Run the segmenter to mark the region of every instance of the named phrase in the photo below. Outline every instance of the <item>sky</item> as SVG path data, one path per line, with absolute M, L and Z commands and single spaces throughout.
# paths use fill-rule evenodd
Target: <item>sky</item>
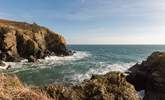
M 40 25 L 45 26 L 56 32 L 58 32 L 64 36 L 68 44 L 165 44 L 165 0 L 0 0 L 0 18 L 5 19 L 9 19 L 28 22 L 30 23 L 35 22 Z

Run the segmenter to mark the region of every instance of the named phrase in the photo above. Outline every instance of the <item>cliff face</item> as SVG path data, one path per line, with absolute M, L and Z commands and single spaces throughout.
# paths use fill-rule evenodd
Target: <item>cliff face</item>
M 150 56 L 149 56 L 147 60 L 142 62 L 141 64 L 137 64 L 128 70 L 132 71 L 131 72 L 130 75 L 127 76 L 127 80 L 135 86 L 136 90 L 145 90 L 145 93 L 144 100 L 165 100 L 165 53 L 163 52 L 155 52 Z
M 44 27 L 42 27 L 34 23 L 35 24 L 30 24 L 26 23 L 18 22 L 4 20 L 0 20 L 0 59 L 6 61 L 18 61 L 23 58 L 25 58 L 31 60 L 42 58 L 43 58 L 46 56 L 53 55 L 62 56 L 66 56 L 71 54 L 67 49 L 64 37 L 63 37 L 57 33 L 53 32 L 50 30 Z
M 31 88 L 23 85 L 16 76 L 7 75 L 1 74 L 0 77 L 1 82 L 0 83 L 0 95 L 1 99 L 6 100 L 140 100 L 140 98 L 137 93 L 133 86 L 125 80 L 125 76 L 122 73 L 118 72 L 112 72 L 105 75 L 94 75 L 90 80 L 86 80 L 78 85 L 68 85 L 70 86 L 62 85 L 51 85 L 43 87 L 31 87 Z

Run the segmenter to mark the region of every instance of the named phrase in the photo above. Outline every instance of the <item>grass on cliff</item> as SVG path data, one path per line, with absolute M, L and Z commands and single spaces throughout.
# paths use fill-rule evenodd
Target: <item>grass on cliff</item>
M 49 98 L 44 94 L 43 93 L 32 90 L 30 87 L 25 87 L 15 75 L 12 75 L 0 74 L 0 99 L 3 100 L 48 100 Z
M 0 25 L 4 25 L 13 26 L 20 29 L 26 30 L 30 30 L 34 32 L 38 31 L 40 28 L 44 28 L 45 27 L 40 26 L 34 22 L 35 23 L 30 24 L 25 22 L 14 21 L 10 20 L 0 19 Z

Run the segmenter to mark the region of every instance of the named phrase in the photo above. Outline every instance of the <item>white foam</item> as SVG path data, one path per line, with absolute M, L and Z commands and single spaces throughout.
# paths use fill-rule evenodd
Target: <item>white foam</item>
M 68 64 L 67 62 L 79 60 L 83 59 L 90 56 L 91 54 L 87 52 L 77 51 L 76 50 L 76 54 L 75 52 L 72 56 L 67 56 L 61 57 L 55 56 L 45 57 L 45 59 L 39 59 L 39 62 L 33 63 L 28 63 L 27 59 L 25 59 L 20 62 L 8 62 L 12 67 L 12 69 L 16 69 L 15 73 L 16 72 L 32 69 L 37 68 L 48 68 L 54 66 L 52 67 L 63 64 Z M 30 66 L 32 67 L 29 67 Z
M 76 73 L 72 76 L 71 77 L 73 81 L 77 81 L 80 82 L 86 79 L 92 78 L 90 77 L 94 74 L 100 75 L 98 74 L 102 75 L 112 71 L 117 71 L 124 72 L 128 70 L 129 68 L 135 64 L 134 62 L 128 63 L 114 64 L 106 65 L 105 63 L 101 62 L 99 67 L 95 67 L 91 68 L 84 74 Z
M 58 61 L 68 61 L 73 60 L 71 61 L 75 60 L 79 60 L 87 57 L 91 55 L 87 52 L 77 51 L 76 50 L 76 54 L 75 52 L 72 56 L 66 56 L 62 57 L 56 56 L 45 57 L 45 60 L 51 61 L 49 60 Z
M 71 56 L 63 56 L 65 57 L 53 56 L 45 57 L 45 59 L 40 59 L 39 61 L 40 63 L 38 64 L 42 65 L 47 66 L 45 67 L 53 65 L 54 66 L 59 65 L 63 64 L 61 65 L 68 64 L 67 62 L 75 61 L 83 59 L 90 56 L 91 54 L 88 52 L 76 51 L 76 53 L 75 53 Z
M 23 59 L 25 60 L 21 60 L 21 63 L 27 63 L 28 61 L 28 59 Z
M 6 65 L 4 66 L 0 66 L 0 70 L 1 69 L 5 70 L 9 68 L 9 64 L 3 61 L 2 63 Z

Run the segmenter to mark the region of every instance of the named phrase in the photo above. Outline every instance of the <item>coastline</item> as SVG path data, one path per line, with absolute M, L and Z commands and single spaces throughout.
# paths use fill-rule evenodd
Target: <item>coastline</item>
M 164 71 L 162 72 L 164 69 L 165 55 L 164 50 L 163 45 L 137 45 L 133 44 L 98 45 L 90 45 L 92 44 L 84 45 L 67 45 L 63 36 L 44 27 L 40 26 L 35 23 L 32 24 L 20 22 L 4 20 L 0 20 L 0 60 L 9 62 L 15 64 L 15 67 L 13 64 L 13 69 L 5 71 L 9 74 L 1 73 L 0 78 L 1 82 L 0 83 L 0 97 L 3 99 L 18 99 L 22 98 L 26 100 L 53 100 L 51 99 L 60 100 L 118 100 L 122 99 L 127 100 L 140 100 L 143 98 L 137 93 L 142 90 L 145 90 L 145 94 L 143 100 L 160 100 L 161 98 L 165 98 L 164 93 Z M 25 85 L 25 82 L 21 79 L 27 80 L 30 82 L 36 81 L 35 82 L 42 85 L 31 86 Z M 150 55 L 146 60 L 141 63 L 139 63 L 145 56 L 154 51 L 157 51 L 157 46 L 160 52 L 155 52 Z M 19 74 L 27 77 L 20 78 Z M 59 81 L 58 84 L 51 82 L 56 82 Z M 137 52 L 140 55 L 136 55 Z M 73 83 L 79 81 L 75 84 Z M 69 84 L 66 82 L 70 82 Z
M 1 75 L 2 81 L 4 81 L 3 79 L 7 80 L 9 79 L 11 81 L 5 81 L 5 83 L 1 84 L 2 86 L 6 84 L 11 88 L 17 87 L 16 86 L 12 87 L 9 85 L 18 85 L 20 89 L 21 88 L 29 88 L 30 90 L 29 92 L 35 93 L 37 95 L 31 95 L 27 98 L 28 92 L 27 94 L 23 96 L 24 95 L 20 96 L 23 98 L 35 100 L 34 98 L 39 98 L 44 100 L 43 98 L 47 98 L 45 100 L 52 99 L 58 99 L 56 100 L 66 99 L 73 100 L 78 99 L 82 100 L 89 99 L 96 99 L 96 98 L 100 100 L 102 99 L 107 100 L 115 100 L 115 98 L 120 98 L 130 100 L 141 100 L 141 97 L 139 96 L 137 91 L 146 89 L 145 91 L 144 100 L 155 100 L 155 98 L 159 99 L 160 98 L 164 98 L 162 90 L 162 89 L 162 84 L 160 88 L 158 84 L 154 86 L 157 89 L 161 89 L 161 91 L 157 92 L 149 92 L 147 91 L 151 91 L 151 87 L 149 90 L 145 86 L 149 87 L 150 86 L 153 87 L 153 85 L 147 82 L 147 81 L 151 81 L 153 80 L 149 78 L 145 78 L 146 77 L 148 77 L 146 75 L 142 76 L 144 75 L 138 71 L 139 69 L 145 73 L 148 71 L 145 67 L 152 70 L 152 69 L 157 68 L 150 74 L 148 75 L 155 75 L 158 77 L 151 77 L 155 80 L 159 79 L 164 77 L 160 69 L 164 68 L 165 57 L 165 53 L 163 52 L 154 52 L 148 57 L 146 61 L 144 61 L 140 64 L 137 64 L 133 66 L 129 69 L 131 72 L 127 73 L 126 77 L 125 74 L 120 72 L 110 72 L 104 75 L 92 75 L 91 79 L 85 80 L 81 83 L 77 85 L 71 85 L 73 84 L 67 85 L 60 85 L 52 84 L 44 86 L 36 87 L 27 87 L 22 84 L 16 76 L 4 74 Z M 145 82 L 143 79 L 144 79 L 144 77 L 147 83 L 142 83 Z M 140 82 L 140 84 L 138 84 L 133 82 Z M 16 83 L 11 83 L 9 82 L 18 82 Z M 14 89 L 13 92 L 17 92 Z M 13 98 L 12 94 L 11 96 L 10 94 L 11 98 Z M 138 76 L 136 78 L 136 75 L 140 75 Z M 137 81 L 132 81 L 132 80 L 136 80 Z M 139 85 L 140 85 L 140 89 L 139 90 Z M 144 67 L 144 69 L 140 69 Z M 159 81 L 155 81 L 155 82 L 159 82 Z M 155 91 L 155 89 L 153 89 L 153 91 Z M 160 81 L 160 83 L 161 82 L 164 80 Z M 8 91 L 7 88 L 6 91 Z M 153 67 L 156 66 L 158 67 Z M 151 74 L 154 73 L 156 74 Z M 11 78 L 14 77 L 16 78 Z M 157 83 L 152 83 L 155 84 Z

